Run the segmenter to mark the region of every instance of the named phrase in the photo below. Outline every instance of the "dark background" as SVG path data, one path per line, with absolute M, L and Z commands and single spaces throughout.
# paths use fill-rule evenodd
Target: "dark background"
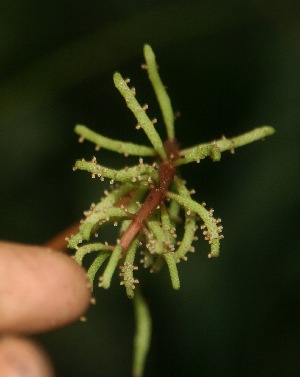
M 196 198 L 207 202 L 223 220 L 225 238 L 222 242 L 220 259 L 207 259 L 208 245 L 201 240 L 196 245 L 196 252 L 179 265 L 182 287 L 179 292 L 172 291 L 166 270 L 156 277 L 141 270 L 144 290 L 153 315 L 154 334 L 145 376 L 200 376 L 205 377 L 298 376 L 300 364 L 299 311 L 299 208 L 300 32 L 298 1 L 233 1 L 140 1 L 136 0 L 102 1 L 41 1 L 1 0 L 0 5 L 0 157 L 1 161 L 0 212 L 1 238 L 28 243 L 42 243 L 81 217 L 82 211 L 99 198 L 105 186 L 91 180 L 88 174 L 71 172 L 75 158 L 90 158 L 95 154 L 93 144 L 78 144 L 72 129 L 76 123 L 82 123 L 105 135 L 125 140 L 146 143 L 146 137 L 134 129 L 135 121 L 112 84 L 112 73 L 117 70 L 130 77 L 141 103 L 149 103 L 149 115 L 159 117 L 159 112 L 145 72 L 141 70 L 143 44 L 148 41 L 154 49 L 174 106 L 182 115 L 176 122 L 177 138 L 186 146 L 218 138 L 223 134 L 232 136 L 265 124 L 275 126 L 276 134 L 266 140 L 237 150 L 235 155 L 223 154 L 219 164 L 206 161 L 182 169 L 183 175 L 197 191 Z M 130 375 L 132 336 L 134 328 L 132 307 L 115 277 L 110 291 L 96 289 L 97 305 L 89 310 L 88 320 L 38 338 L 52 356 L 59 376 L 117 377 Z M 97 156 L 99 162 L 115 167 L 130 163 L 124 157 L 101 151 Z

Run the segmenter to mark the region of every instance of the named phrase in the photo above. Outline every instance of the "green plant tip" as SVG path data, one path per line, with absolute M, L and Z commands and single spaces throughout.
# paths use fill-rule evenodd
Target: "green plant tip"
M 180 286 L 178 263 L 182 260 L 186 261 L 188 253 L 193 252 L 199 248 L 195 243 L 200 233 L 209 244 L 208 257 L 218 257 L 220 250 L 220 242 L 223 237 L 221 219 L 214 216 L 214 209 L 207 209 L 205 202 L 199 203 L 191 198 L 194 191 L 189 189 L 185 181 L 180 178 L 179 166 L 199 161 L 207 157 L 214 161 L 220 161 L 222 152 L 233 151 L 237 148 L 272 135 L 275 131 L 271 126 L 264 126 L 231 138 L 225 137 L 180 150 L 175 138 L 174 117 L 171 101 L 158 72 L 155 55 L 148 43 L 144 47 L 145 67 L 157 98 L 166 130 L 167 140 L 163 142 L 156 126 L 156 119 L 150 119 L 147 114 L 148 105 L 140 105 L 136 97 L 135 87 L 128 87 L 130 79 L 124 79 L 117 71 L 113 76 L 114 83 L 137 122 L 136 128 L 144 131 L 149 140 L 150 146 L 141 145 L 126 141 L 114 140 L 93 131 L 82 125 L 77 125 L 74 130 L 80 137 L 80 141 L 87 140 L 95 144 L 97 151 L 101 148 L 126 155 L 140 156 L 137 164 L 117 170 L 97 163 L 96 156 L 91 161 L 77 160 L 72 170 L 84 170 L 101 183 L 105 180 L 109 181 L 110 190 L 105 190 L 104 195 L 98 203 L 93 203 L 85 213 L 78 232 L 69 239 L 68 247 L 75 249 L 75 258 L 78 263 L 86 266 L 86 260 L 92 260 L 88 269 L 89 278 L 92 284 L 96 276 L 100 271 L 99 286 L 108 289 L 117 270 L 120 278 L 120 284 L 124 286 L 128 297 L 134 300 L 136 319 L 136 331 L 134 345 L 133 377 L 142 377 L 151 337 L 151 318 L 146 304 L 137 286 L 141 275 L 141 266 L 153 272 L 159 272 L 165 264 L 168 268 L 172 288 L 178 290 Z M 102 238 L 102 228 L 108 225 L 117 227 L 118 237 L 112 245 Z M 176 236 L 180 233 L 184 234 L 180 241 Z M 142 159 L 153 157 L 150 163 Z M 183 232 L 177 231 L 183 225 Z M 87 254 L 92 257 L 86 259 Z M 185 221 L 180 221 L 183 216 Z
M 75 131 L 80 137 L 80 141 L 87 140 L 102 148 L 127 155 L 139 155 L 139 161 L 137 165 L 117 170 L 98 164 L 95 156 L 91 161 L 79 160 L 75 163 L 74 170 L 83 170 L 89 172 L 92 177 L 101 181 L 108 180 L 111 188 L 99 202 L 86 211 L 78 233 L 69 240 L 69 247 L 76 248 L 75 259 L 82 264 L 87 254 L 95 255 L 95 261 L 89 273 L 92 282 L 99 269 L 108 261 L 101 278 L 100 286 L 108 289 L 117 266 L 121 268 L 119 275 L 123 277 L 120 284 L 125 286 L 128 298 L 133 298 L 135 285 L 140 281 L 135 275 L 141 273 L 134 261 L 136 255 L 141 253 L 141 264 L 152 271 L 159 271 L 165 263 L 170 273 L 171 284 L 175 290 L 179 289 L 180 282 L 177 264 L 182 260 L 187 260 L 187 252 L 193 252 L 197 247 L 192 244 L 198 238 L 199 228 L 210 246 L 209 257 L 215 257 L 219 255 L 223 229 L 220 218 L 215 218 L 213 209 L 206 209 L 204 203 L 200 204 L 193 200 L 185 182 L 179 179 L 178 169 L 181 165 L 196 162 L 209 156 L 213 161 L 220 161 L 222 152 L 231 151 L 237 148 L 272 135 L 275 131 L 271 126 L 263 126 L 232 138 L 225 137 L 180 150 L 175 139 L 174 114 L 169 96 L 166 91 L 158 72 L 155 54 L 150 45 L 144 44 L 145 66 L 161 110 L 166 128 L 167 140 L 163 142 L 155 125 L 155 121 L 149 118 L 146 111 L 149 106 L 138 103 L 135 88 L 128 86 L 130 79 L 124 79 L 117 71 L 113 76 L 114 84 L 124 99 L 126 104 L 138 122 L 136 128 L 142 128 L 150 141 L 150 147 L 108 138 L 97 133 L 82 125 L 77 125 Z M 105 240 L 98 239 L 101 228 L 109 224 L 119 227 L 119 238 L 114 245 L 107 246 Z M 180 226 L 177 220 L 180 216 L 181 208 L 186 213 L 182 241 L 177 241 L 177 231 Z M 154 157 L 154 161 L 150 164 L 143 161 L 143 157 Z

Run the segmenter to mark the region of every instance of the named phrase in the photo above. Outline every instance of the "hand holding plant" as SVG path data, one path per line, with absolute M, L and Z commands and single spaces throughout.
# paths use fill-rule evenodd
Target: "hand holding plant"
M 66 325 L 76 320 L 86 312 L 90 302 L 90 285 L 83 270 L 65 254 L 46 247 L 25 245 L 0 241 L 0 256 L 1 260 L 0 269 L 1 312 L 0 323 L 0 376 L 6 376 L 17 377 L 27 375 L 38 377 L 52 377 L 54 373 L 48 358 L 35 343 L 23 337 L 25 335 L 38 333 L 55 329 Z

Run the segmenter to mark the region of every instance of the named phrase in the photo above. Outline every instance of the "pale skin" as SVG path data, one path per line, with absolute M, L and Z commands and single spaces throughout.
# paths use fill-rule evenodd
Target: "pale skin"
M 54 377 L 54 371 L 47 355 L 33 342 L 23 336 L 47 331 L 68 325 L 83 316 L 90 304 L 91 290 L 84 270 L 73 260 L 63 253 L 47 247 L 25 245 L 0 241 L 0 376 L 13 377 Z

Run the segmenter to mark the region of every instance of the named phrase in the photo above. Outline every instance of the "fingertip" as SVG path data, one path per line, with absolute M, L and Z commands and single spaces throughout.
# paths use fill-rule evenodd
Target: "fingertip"
M 32 341 L 13 336 L 0 337 L 0 376 L 11 377 L 23 377 L 27 376 L 34 377 L 54 377 L 54 371 L 51 363 L 48 357 L 41 348 Z
M 28 246 L 4 242 L 0 242 L 0 257 L 2 262 L 0 266 L 0 289 L 2 293 L 0 300 L 0 331 L 30 333 L 41 332 L 64 326 L 78 319 L 83 316 L 90 304 L 91 292 L 90 285 L 85 271 L 70 257 L 62 253 L 44 247 Z

